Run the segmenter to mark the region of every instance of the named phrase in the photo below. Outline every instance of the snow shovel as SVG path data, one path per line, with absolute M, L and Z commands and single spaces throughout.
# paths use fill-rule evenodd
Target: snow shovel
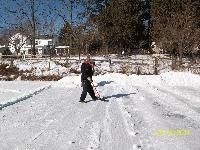
M 102 99 L 98 91 L 94 85 L 95 84 L 91 83 L 95 92 L 97 93 L 98 97 L 98 99 L 102 100 L 103 98 Z

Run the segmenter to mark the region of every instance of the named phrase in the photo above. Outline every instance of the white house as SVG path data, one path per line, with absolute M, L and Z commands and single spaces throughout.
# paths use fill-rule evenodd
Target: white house
M 9 38 L 9 45 L 8 46 L 10 50 L 12 53 L 16 53 L 16 49 L 20 49 L 19 50 L 23 49 L 26 44 L 27 38 L 27 37 L 19 33 L 17 33 L 15 34 Z
M 17 33 L 11 37 L 9 41 L 9 46 L 8 46 L 10 50 L 12 53 L 16 53 L 16 49 L 19 49 L 20 50 L 19 53 L 31 54 L 31 52 L 32 46 L 30 40 L 25 36 L 19 33 Z M 52 39 L 44 38 L 44 37 L 42 38 L 37 38 L 35 41 L 36 52 L 39 54 L 44 54 L 46 49 L 47 49 L 48 45 L 50 47 L 53 43 Z
M 42 38 L 44 39 L 40 38 L 42 39 L 36 39 L 35 42 L 36 52 L 41 55 L 45 53 L 45 49 L 46 50 L 48 46 L 52 46 L 52 39 L 46 39 Z M 31 50 L 32 46 L 30 41 L 27 41 L 23 48 L 21 49 L 21 53 L 24 53 L 25 51 L 25 54 L 31 54 Z
M 7 47 L 4 45 L 0 45 L 0 49 L 1 48 Z

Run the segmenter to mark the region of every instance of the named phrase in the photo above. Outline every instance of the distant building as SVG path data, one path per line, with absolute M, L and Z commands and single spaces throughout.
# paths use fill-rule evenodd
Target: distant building
M 13 53 L 17 53 L 16 50 L 18 50 L 18 53 L 21 54 L 31 54 L 31 52 L 32 46 L 31 41 L 28 37 L 21 34 L 21 33 L 17 33 L 10 37 L 9 41 L 9 45 L 8 46 L 11 52 Z M 53 42 L 52 38 L 48 38 L 47 36 L 38 36 L 35 41 L 35 43 L 36 53 L 41 55 L 44 54 L 48 54 L 49 49 L 52 47 L 53 43 Z
M 71 47 L 69 46 L 58 46 L 56 47 L 55 48 L 55 52 L 57 56 L 63 56 L 67 54 L 68 56 L 70 53 L 69 48 Z
M 41 55 L 43 54 L 47 54 L 50 52 L 48 52 L 51 47 L 52 47 L 53 43 L 52 39 L 36 39 L 35 42 L 36 53 Z M 21 53 L 30 54 L 31 54 L 32 45 L 30 40 L 29 39 L 21 50 Z
M 4 45 L 0 45 L 0 49 L 1 48 L 7 47 Z

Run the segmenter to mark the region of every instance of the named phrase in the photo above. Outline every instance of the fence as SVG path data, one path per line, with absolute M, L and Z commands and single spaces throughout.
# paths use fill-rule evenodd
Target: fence
M 135 58 L 131 57 L 119 57 L 117 58 L 105 57 L 102 59 L 98 58 L 93 60 L 96 62 L 101 62 L 99 63 L 105 62 L 109 63 L 109 66 L 113 66 L 119 64 L 124 66 L 124 69 L 129 68 L 135 69 L 136 70 L 131 72 L 133 73 L 142 74 L 156 74 L 156 75 L 166 71 L 173 70 L 173 59 L 168 57 L 163 57 L 146 55 L 145 58 L 137 58 L 136 54 Z M 61 62 L 59 61 L 72 62 L 80 63 L 84 59 L 80 57 L 79 58 L 75 57 L 66 57 L 68 56 L 62 57 L 50 57 L 50 55 L 42 55 L 38 56 L 26 55 L 1 55 L 0 57 L 0 61 L 4 61 L 5 60 L 10 61 L 10 65 L 13 66 L 13 61 L 16 59 L 24 60 L 28 60 L 30 61 L 32 60 L 37 62 L 42 61 L 48 61 L 49 63 L 49 70 L 50 68 L 50 61 Z M 191 61 L 185 60 L 183 61 L 182 61 L 180 67 L 179 65 L 175 67 L 176 70 L 187 71 L 200 74 L 200 64 L 199 62 L 193 63 Z M 179 64 L 181 62 L 175 61 Z

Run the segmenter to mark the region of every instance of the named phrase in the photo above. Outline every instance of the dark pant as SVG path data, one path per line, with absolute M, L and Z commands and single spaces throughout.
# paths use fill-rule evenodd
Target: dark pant
M 91 84 L 88 80 L 86 80 L 82 82 L 83 90 L 81 95 L 80 100 L 83 100 L 81 101 L 85 100 L 85 99 L 87 95 L 87 91 L 89 93 L 93 100 L 94 99 L 96 98 L 93 88 Z

